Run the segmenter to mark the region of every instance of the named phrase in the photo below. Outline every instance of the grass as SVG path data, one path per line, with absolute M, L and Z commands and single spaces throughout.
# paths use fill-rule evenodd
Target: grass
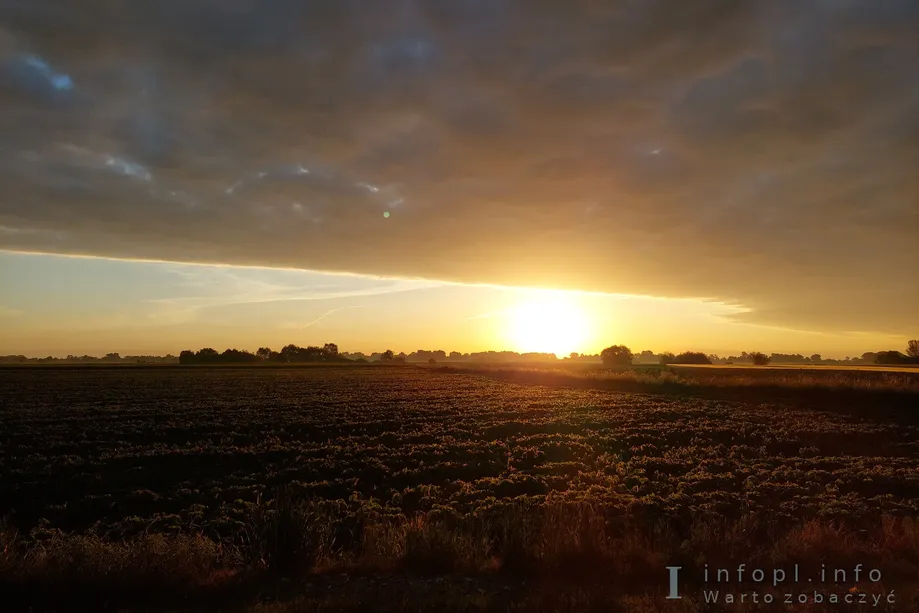
M 833 389 L 908 392 L 919 393 L 919 371 L 912 368 L 895 369 L 863 367 L 842 368 L 721 366 L 701 365 L 636 365 L 631 367 L 603 368 L 595 366 L 555 367 L 546 365 L 510 366 L 492 365 L 453 365 L 428 367 L 439 372 L 458 372 L 472 374 L 504 375 L 514 373 L 566 377 L 572 383 L 583 380 L 648 386 L 652 391 L 664 387 L 700 388 L 717 387 L 751 387 L 764 386 L 799 389 Z
M 824 410 L 830 410 L 912 421 L 919 420 L 919 371 L 910 370 L 772 368 L 704 366 L 639 366 L 614 369 L 580 368 L 522 367 L 510 368 L 493 365 L 472 367 L 451 366 L 431 367 L 435 372 L 446 373 L 484 375 L 520 384 L 569 387 L 653 394 L 662 394 L 756 403 L 766 402 Z
M 667 587 L 666 566 L 682 566 L 683 610 L 698 610 L 701 590 L 713 587 L 703 576 L 703 568 L 735 570 L 741 562 L 749 569 L 790 569 L 797 563 L 801 577 L 819 577 L 823 566 L 831 568 L 830 577 L 819 589 L 844 592 L 853 587 L 873 593 L 897 590 L 900 604 L 914 602 L 919 586 L 919 519 L 883 516 L 870 526 L 810 520 L 784 526 L 759 513 L 732 520 L 715 517 L 653 519 L 590 503 L 565 503 L 548 499 L 537 505 L 511 504 L 496 515 L 449 520 L 430 513 L 409 517 L 366 517 L 352 537 L 338 542 L 336 520 L 311 501 L 282 495 L 252 516 L 252 551 L 227 549 L 201 535 L 144 535 L 113 543 L 92 535 L 53 534 L 37 541 L 8 530 L 0 531 L 0 588 L 6 596 L 5 610 L 168 610 L 173 608 L 246 611 L 365 610 L 368 595 L 401 588 L 403 600 L 384 603 L 392 611 L 428 610 L 435 605 L 451 610 L 544 610 L 591 611 L 601 603 L 615 610 L 662 610 Z M 749 578 L 735 585 L 738 591 L 762 588 Z M 867 578 L 868 569 L 879 569 L 883 576 L 876 584 Z M 865 570 L 861 581 L 854 581 L 853 570 L 860 563 Z M 433 584 L 438 587 L 419 601 L 417 595 Z M 833 575 L 837 568 L 847 576 Z

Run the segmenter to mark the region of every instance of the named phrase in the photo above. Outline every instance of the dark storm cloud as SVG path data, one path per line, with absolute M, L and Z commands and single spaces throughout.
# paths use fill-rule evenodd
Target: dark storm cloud
M 75 3 L 0 0 L 0 248 L 292 267 L 725 300 L 751 307 L 744 320 L 789 326 L 908 334 L 916 324 L 919 210 L 919 5 L 913 0 L 746 1 L 454 0 L 231 0 L 90 1 Z

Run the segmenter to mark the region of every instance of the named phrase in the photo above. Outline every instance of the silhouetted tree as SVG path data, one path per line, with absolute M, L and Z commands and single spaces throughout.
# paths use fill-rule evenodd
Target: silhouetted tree
M 394 358 L 394 354 L 392 350 L 385 350 L 381 355 L 380 360 L 383 362 L 392 362 Z
M 261 359 L 266 361 L 270 359 L 273 352 L 270 348 L 266 347 L 262 347 L 257 350 L 255 355 Z
M 621 365 L 631 365 L 632 361 L 633 355 L 630 349 L 624 345 L 615 345 L 603 349 L 600 354 L 603 364 L 608 366 Z
M 260 360 L 260 358 L 254 354 L 247 351 L 242 351 L 235 349 L 227 349 L 220 355 L 219 360 L 222 363 L 252 363 Z
M 712 364 L 712 362 L 703 352 L 688 352 L 688 351 L 680 354 L 675 357 L 672 363 L 681 364 Z
M 877 352 L 875 359 L 875 364 L 882 364 L 886 365 L 901 364 L 907 361 L 906 357 L 898 351 L 894 350 L 890 350 L 884 351 Z
M 659 357 L 659 362 L 661 365 L 665 365 L 674 363 L 676 356 L 671 352 L 663 352 Z
M 768 365 L 771 360 L 770 356 L 760 352 L 752 352 L 747 354 L 752 361 L 754 365 L 763 366 Z
M 202 348 L 197 352 L 195 357 L 196 363 L 206 364 L 207 363 L 218 363 L 220 354 L 215 349 L 211 348 Z
M 297 357 L 301 349 L 297 345 L 291 344 L 287 344 L 289 345 L 284 346 L 279 353 L 279 357 L 280 361 L 285 362 L 293 362 L 297 361 Z
M 919 359 L 919 340 L 909 340 L 906 353 L 910 358 Z
M 331 358 L 337 358 L 339 355 L 339 350 L 337 345 L 333 343 L 326 343 L 323 347 L 326 357 Z

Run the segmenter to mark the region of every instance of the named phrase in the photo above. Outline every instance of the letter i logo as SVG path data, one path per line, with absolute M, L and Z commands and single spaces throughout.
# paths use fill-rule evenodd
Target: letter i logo
M 666 599 L 679 599 L 683 598 L 679 595 L 678 586 L 678 580 L 679 570 L 683 567 L 674 567 L 666 567 L 669 572 L 669 593 Z

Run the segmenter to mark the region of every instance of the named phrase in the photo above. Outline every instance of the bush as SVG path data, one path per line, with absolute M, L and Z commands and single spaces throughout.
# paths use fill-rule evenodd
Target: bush
M 680 364 L 712 364 L 712 362 L 703 352 L 683 352 L 675 357 L 671 363 Z
M 604 349 L 600 355 L 603 364 L 608 366 L 623 365 L 632 365 L 633 354 L 629 348 L 623 345 L 614 345 Z
M 874 361 L 877 364 L 888 365 L 892 365 L 909 363 L 908 358 L 896 350 L 891 350 L 887 351 L 881 351 L 876 354 Z
M 772 359 L 765 354 L 760 352 L 752 352 L 748 354 L 752 360 L 754 365 L 763 366 L 768 365 Z

